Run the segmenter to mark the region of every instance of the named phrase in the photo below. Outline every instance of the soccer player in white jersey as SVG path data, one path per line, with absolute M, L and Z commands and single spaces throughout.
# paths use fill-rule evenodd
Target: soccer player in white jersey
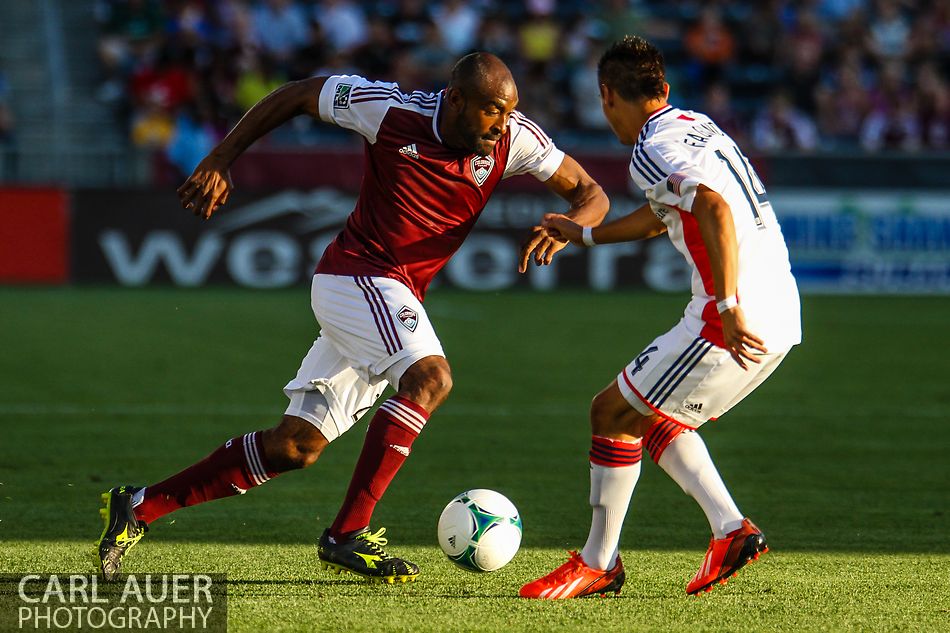
M 226 201 L 232 186 L 227 169 L 256 139 L 296 115 L 307 115 L 356 132 L 365 139 L 364 175 L 356 208 L 317 266 L 311 288 L 311 305 L 322 330 L 284 390 L 290 401 L 279 425 L 231 439 L 203 460 L 162 481 L 144 487 L 122 486 L 103 494 L 105 527 L 98 548 L 103 577 L 115 578 L 125 554 L 159 518 L 184 507 L 244 493 L 285 472 L 313 465 L 328 444 L 351 428 L 370 410 L 388 384 L 397 391 L 373 415 L 342 508 L 318 541 L 318 555 L 324 566 L 389 583 L 414 580 L 420 571 L 415 564 L 387 553 L 383 529 L 373 532 L 369 526 L 374 509 L 434 411 L 447 397 L 452 385 L 450 366 L 422 303 L 430 281 L 462 244 L 497 185 L 506 177 L 530 173 L 570 203 L 568 214 L 583 223 L 601 223 L 609 204 L 601 188 L 532 121 L 515 110 L 519 94 L 508 67 L 494 55 L 474 52 L 458 61 L 445 91 L 404 93 L 398 85 L 349 75 L 313 78 L 287 84 L 256 104 L 178 190 L 183 206 L 206 220 Z M 523 270 L 530 257 L 543 264 L 565 245 L 538 227 L 525 242 L 520 266 Z
M 801 338 L 799 298 L 782 233 L 759 178 L 735 142 L 702 113 L 681 110 L 667 103 L 668 91 L 661 52 L 643 38 L 627 36 L 604 53 L 598 67 L 602 106 L 611 128 L 621 142 L 634 147 L 629 170 L 634 183 L 645 192 L 647 203 L 626 216 L 595 228 L 554 213 L 542 221 L 552 236 L 586 246 L 651 238 L 666 233 L 692 267 L 692 297 L 680 322 L 646 346 L 592 402 L 590 417 L 593 438 L 590 453 L 592 522 L 588 540 L 580 553 L 570 552 L 569 561 L 549 574 L 520 588 L 521 597 L 557 599 L 620 591 L 625 577 L 618 549 L 621 529 L 639 473 L 643 445 L 657 464 L 700 504 L 714 533 L 705 558 L 685 590 L 689 595 L 711 590 L 768 549 L 763 533 L 737 509 L 696 429 L 730 410 L 766 379 Z

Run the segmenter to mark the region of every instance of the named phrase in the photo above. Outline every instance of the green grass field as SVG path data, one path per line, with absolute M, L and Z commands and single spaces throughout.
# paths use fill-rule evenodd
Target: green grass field
M 621 542 L 629 579 L 620 598 L 547 603 L 517 599 L 518 586 L 563 562 L 566 549 L 582 546 L 589 526 L 586 410 L 591 397 L 655 336 L 675 323 L 687 298 L 640 293 L 472 294 L 436 290 L 426 303 L 454 369 L 456 390 L 426 429 L 373 519 L 387 528 L 392 550 L 421 564 L 419 582 L 402 586 L 365 585 L 318 569 L 314 543 L 338 508 L 361 442 L 361 426 L 340 440 L 309 470 L 288 474 L 251 493 L 169 515 L 158 522 L 125 562 L 127 571 L 227 573 L 230 631 L 950 631 L 950 394 L 946 356 L 950 343 L 950 299 L 805 297 L 806 344 L 795 350 L 773 378 L 735 410 L 702 432 L 740 507 L 767 532 L 772 551 L 724 587 L 695 600 L 684 595 L 685 584 L 700 564 L 710 533 L 699 507 L 647 459 Z M 0 295 L 0 572 L 90 572 L 93 545 L 99 534 L 98 493 L 118 483 L 151 483 L 201 458 L 230 437 L 276 423 L 286 403 L 281 391 L 316 333 L 306 288 L 271 293 L 230 290 L 6 289 Z M 524 547 L 512 563 L 494 574 L 473 575 L 453 567 L 438 550 L 434 525 L 446 501 L 472 486 L 498 489 L 518 504 L 524 523 Z

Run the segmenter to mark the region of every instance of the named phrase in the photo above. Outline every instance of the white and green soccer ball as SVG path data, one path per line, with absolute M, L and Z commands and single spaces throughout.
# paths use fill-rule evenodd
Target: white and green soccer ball
M 515 505 L 502 494 L 489 489 L 472 489 L 456 496 L 443 510 L 438 523 L 438 538 L 441 548 L 452 562 L 465 569 L 476 572 L 489 572 L 499 569 L 511 561 L 519 549 L 522 535 L 522 523 Z

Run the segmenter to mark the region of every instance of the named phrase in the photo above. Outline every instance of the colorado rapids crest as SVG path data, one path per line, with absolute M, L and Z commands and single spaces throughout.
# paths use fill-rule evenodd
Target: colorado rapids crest
M 496 162 L 492 156 L 476 156 L 471 159 L 471 169 L 474 180 L 480 186 L 482 186 L 490 174 Z

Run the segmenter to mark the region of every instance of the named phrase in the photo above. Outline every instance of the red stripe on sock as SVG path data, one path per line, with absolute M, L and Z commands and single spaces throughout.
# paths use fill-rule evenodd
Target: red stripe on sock
M 686 429 L 682 426 L 667 420 L 660 419 L 650 427 L 645 434 L 643 439 L 650 454 L 653 461 L 657 463 L 665 450 L 669 445 L 679 434 Z
M 642 441 L 628 442 L 594 435 L 592 439 L 591 449 L 589 455 L 591 463 L 607 467 L 621 467 L 633 465 L 641 461 L 642 455 Z

